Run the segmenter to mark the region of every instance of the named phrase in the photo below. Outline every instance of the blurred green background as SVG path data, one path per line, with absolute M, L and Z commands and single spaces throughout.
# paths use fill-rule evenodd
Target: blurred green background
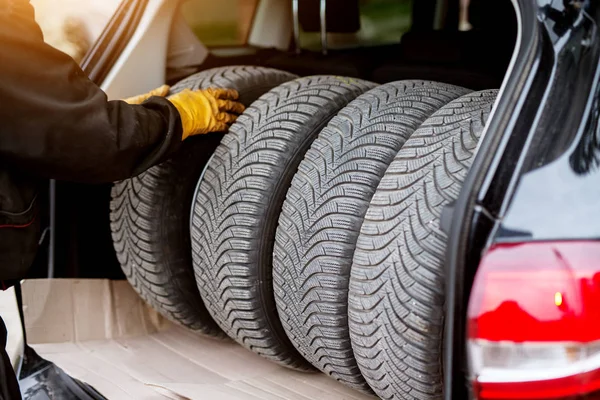
M 189 0 L 182 5 L 182 12 L 186 20 L 194 32 L 205 45 L 210 46 L 223 46 L 244 44 L 258 0 Z
M 245 42 L 257 0 L 189 0 L 183 7 L 184 16 L 195 33 L 203 43 L 209 46 L 220 46 L 239 45 Z M 413 0 L 361 0 L 361 30 L 355 34 L 332 34 L 329 41 L 331 48 L 361 45 L 369 46 L 398 43 L 403 33 L 407 32 L 411 27 L 412 4 Z M 320 37 L 318 33 L 301 33 L 301 42 L 303 48 L 316 50 L 320 49 Z

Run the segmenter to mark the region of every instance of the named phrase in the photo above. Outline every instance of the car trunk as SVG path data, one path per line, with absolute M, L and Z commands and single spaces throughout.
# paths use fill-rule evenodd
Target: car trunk
M 308 374 L 281 368 L 264 360 L 230 341 L 221 341 L 199 337 L 168 321 L 144 304 L 127 282 L 115 255 L 110 230 L 109 206 L 111 185 L 86 185 L 56 182 L 54 199 L 55 230 L 52 244 L 47 236 L 43 246 L 51 246 L 50 255 L 42 251 L 23 286 L 24 313 L 28 342 L 43 358 L 53 362 L 72 376 L 87 382 L 107 398 L 182 399 L 204 398 L 291 399 L 317 398 L 338 399 L 365 399 L 369 397 L 348 388 L 322 374 Z M 516 19 L 511 1 L 503 1 L 497 9 L 484 1 L 474 2 L 487 5 L 475 7 L 471 16 L 472 30 L 459 30 L 459 23 L 438 29 L 424 28 L 422 21 L 415 13 L 412 29 L 397 43 L 366 47 L 329 49 L 327 56 L 315 49 L 300 52 L 244 46 L 215 49 L 201 65 L 192 66 L 191 72 L 232 65 L 251 65 L 275 68 L 302 76 L 317 75 L 337 75 L 384 83 L 402 80 L 430 80 L 452 84 L 475 90 L 498 89 L 502 85 L 516 42 Z M 15 365 L 19 362 L 19 337 L 11 337 Z M 0 313 L 17 315 L 12 300 L 4 303 Z M 183 76 L 172 71 L 172 85 Z M 47 280 L 49 263 L 53 271 L 53 280 Z M 452 19 L 452 10 L 447 11 L 447 18 Z
M 244 349 L 232 341 L 203 338 L 170 323 L 144 303 L 125 281 L 102 280 L 29 280 L 22 287 L 28 342 L 42 358 L 54 363 L 70 375 L 88 384 L 108 399 L 187 399 L 208 398 L 231 399 L 370 399 L 320 374 L 309 374 L 281 368 Z M 6 316 L 14 307 L 14 302 L 2 301 L 0 311 Z M 29 380 L 22 381 L 22 391 L 32 396 L 34 391 L 28 391 Z

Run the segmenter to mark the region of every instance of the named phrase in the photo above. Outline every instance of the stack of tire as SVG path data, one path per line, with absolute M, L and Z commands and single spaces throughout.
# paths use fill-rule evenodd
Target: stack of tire
M 172 159 L 114 187 L 111 220 L 116 251 L 129 281 L 146 301 L 171 320 L 204 335 L 230 337 L 252 351 L 283 366 L 299 370 L 319 370 L 352 388 L 387 399 L 442 399 L 442 371 L 445 233 L 439 228 L 442 208 L 457 198 L 497 93 L 494 89 L 478 92 L 446 84 L 426 81 L 401 81 L 378 86 L 367 81 L 331 76 L 296 77 L 283 71 L 254 67 L 229 67 L 204 71 L 173 86 L 173 93 L 185 88 L 234 87 L 248 107 L 228 133 L 190 139 Z

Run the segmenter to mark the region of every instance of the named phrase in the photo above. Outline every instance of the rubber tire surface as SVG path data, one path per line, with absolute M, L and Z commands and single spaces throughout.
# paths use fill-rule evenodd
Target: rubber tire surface
M 319 135 L 301 163 L 289 189 L 280 217 L 276 237 L 273 261 L 274 291 L 279 314 L 288 336 L 299 352 L 317 368 L 341 382 L 358 390 L 370 392 L 355 360 L 350 341 L 347 315 L 348 289 L 352 259 L 360 229 L 370 201 L 385 171 L 409 136 L 432 114 L 450 101 L 470 92 L 466 89 L 447 84 L 425 81 L 400 81 L 377 87 L 357 98 L 338 114 Z
M 252 104 L 231 128 L 216 151 L 208 166 L 195 197 L 191 231 L 194 266 L 199 290 L 210 313 L 224 331 L 231 337 L 247 348 L 270 360 L 294 369 L 306 370 L 312 368 L 297 352 L 285 334 L 277 313 L 272 285 L 272 254 L 278 217 L 288 188 L 300 162 L 313 140 L 334 115 L 356 97 L 375 85 L 363 81 L 324 76 L 317 76 L 298 79 L 277 87 Z
M 112 191 L 111 214 L 111 226 L 114 245 L 122 268 L 129 281 L 143 299 L 170 320 L 183 325 L 196 332 L 214 336 L 225 336 L 209 315 L 198 292 L 193 273 L 189 232 L 189 222 L 192 198 L 199 176 L 224 134 L 218 133 L 199 137 L 189 138 L 171 159 L 146 171 L 137 177 L 115 184 Z M 252 67 L 227 67 L 207 70 L 186 78 L 172 87 L 171 94 L 187 88 L 194 89 L 213 87 L 225 87 L 237 89 L 240 93 L 240 100 L 247 105 L 272 88 L 296 77 L 288 73 L 272 69 Z
M 496 89 L 468 94 L 451 102 L 425 121 L 407 141 L 387 170 L 371 201 L 359 236 L 352 266 L 349 293 L 349 323 L 352 346 L 362 374 L 377 395 L 384 399 L 443 399 L 443 368 L 442 363 L 444 286 L 444 260 L 446 237 L 439 226 L 442 207 L 457 198 L 472 160 L 473 154 L 497 93 Z

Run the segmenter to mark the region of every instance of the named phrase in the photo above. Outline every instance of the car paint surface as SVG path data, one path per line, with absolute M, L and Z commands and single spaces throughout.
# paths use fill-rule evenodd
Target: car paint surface
M 600 215 L 598 211 L 600 196 L 600 79 L 597 13 L 590 3 L 579 15 L 568 17 L 564 7 L 548 9 L 541 8 L 545 16 L 548 35 L 554 48 L 552 85 L 548 88 L 546 107 L 539 115 L 539 124 L 531 139 L 524 155 L 523 172 L 515 189 L 514 196 L 509 201 L 493 242 L 515 241 L 593 239 L 600 238 Z M 558 13 L 555 21 L 549 17 L 552 13 Z

